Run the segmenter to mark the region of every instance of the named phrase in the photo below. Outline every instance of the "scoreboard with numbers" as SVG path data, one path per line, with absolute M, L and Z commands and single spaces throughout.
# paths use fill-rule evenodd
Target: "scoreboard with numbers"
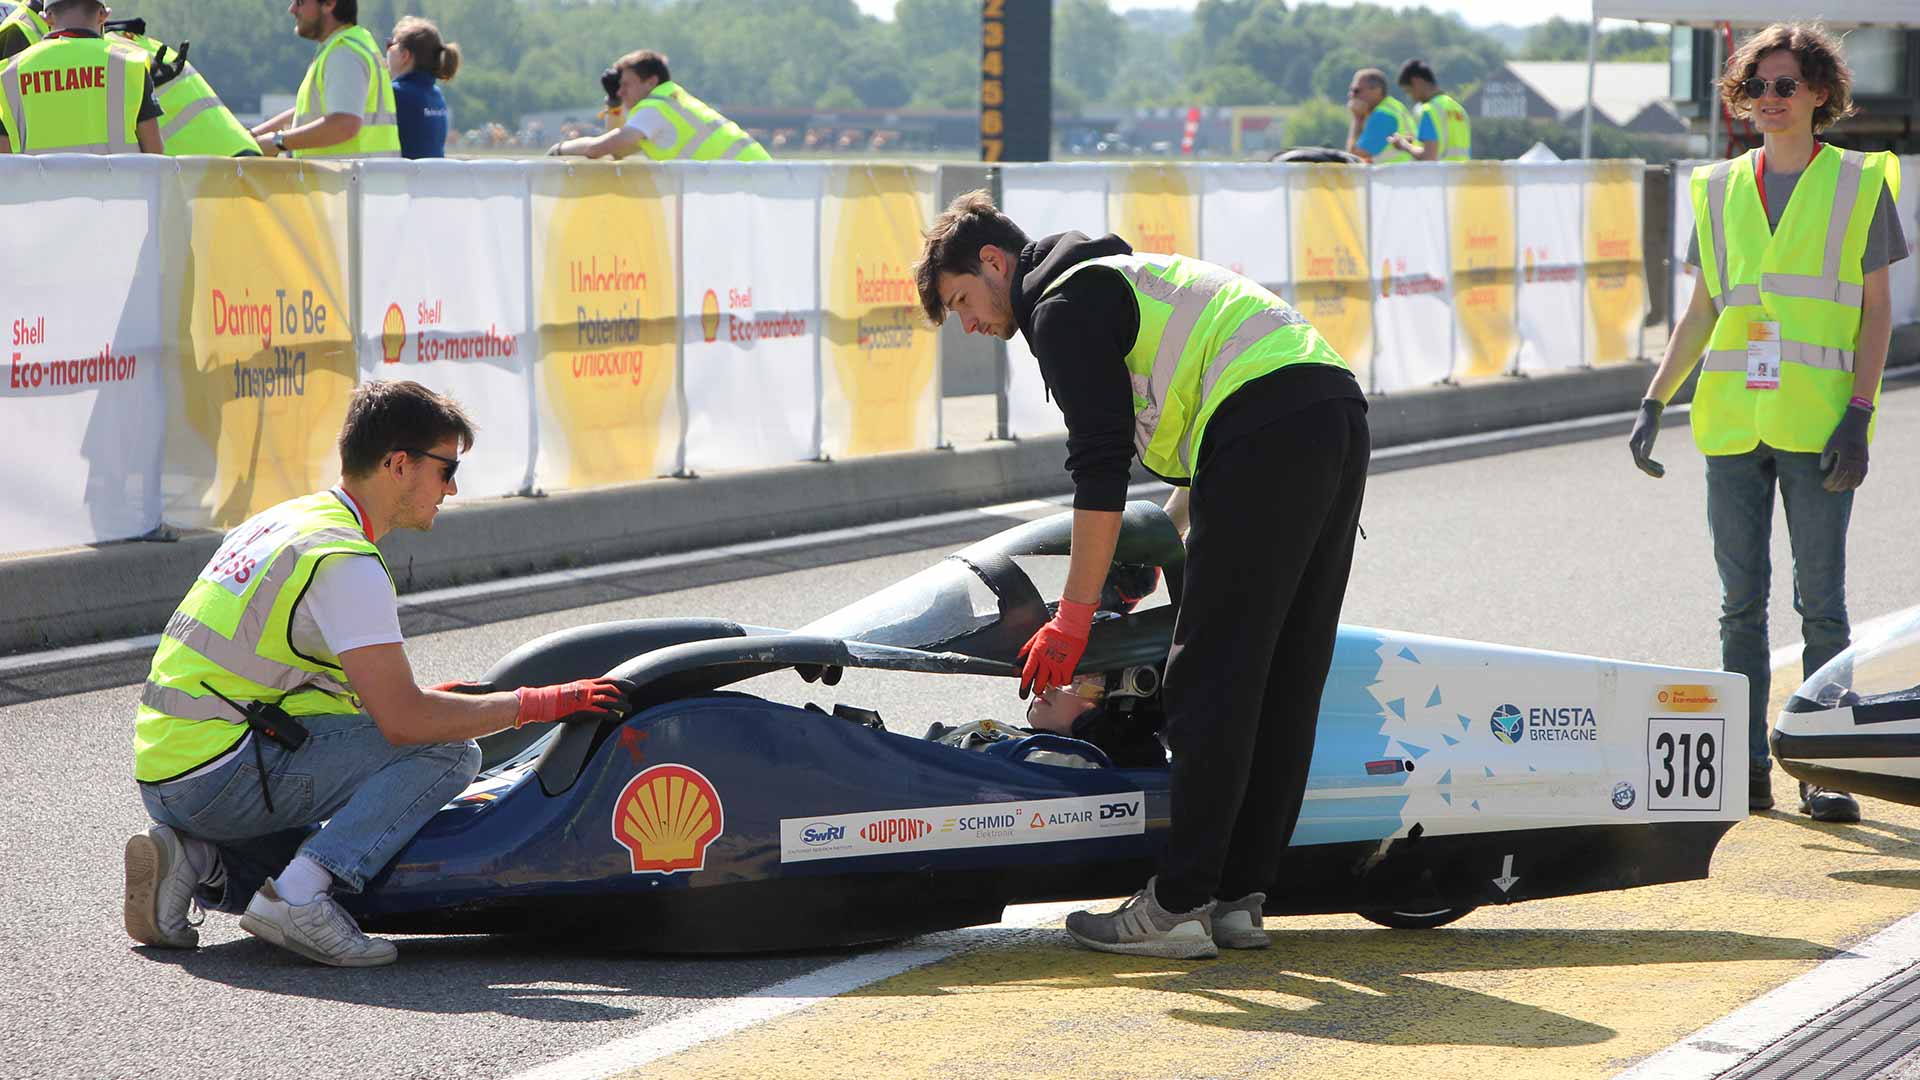
M 981 161 L 1048 161 L 1051 141 L 1051 0 L 982 0 L 981 108 L 980 113 Z

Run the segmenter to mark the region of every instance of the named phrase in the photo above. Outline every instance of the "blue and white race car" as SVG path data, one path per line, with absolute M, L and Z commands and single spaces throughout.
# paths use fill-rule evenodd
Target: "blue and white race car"
M 789 670 L 828 689 L 863 670 L 916 671 L 938 678 L 1016 678 L 1015 652 L 1051 614 L 1024 565 L 1068 552 L 1070 514 L 1026 523 L 967 547 L 912 577 L 790 633 L 711 619 L 655 619 L 584 626 L 532 641 L 497 663 L 485 681 L 501 689 L 612 673 L 636 685 L 627 717 L 494 736 L 479 781 L 426 826 L 361 895 L 343 900 L 370 933 L 526 932 L 687 954 L 840 946 L 997 921 L 1008 904 L 1125 896 L 1151 873 L 1170 811 L 1164 755 L 1116 766 L 1098 744 L 1004 729 L 981 750 L 887 731 L 858 703 L 804 709 L 725 689 L 751 677 Z M 1719 838 L 1746 814 L 1744 678 L 1344 625 L 1326 687 L 1305 806 L 1267 909 L 1273 915 L 1351 911 L 1393 928 L 1441 926 L 1478 906 L 1702 878 Z M 1150 503 L 1128 507 L 1114 576 L 1164 571 L 1172 603 L 1140 608 L 1111 589 L 1080 670 L 1124 688 L 1139 716 L 1151 716 L 1177 603 L 1184 551 L 1170 521 Z

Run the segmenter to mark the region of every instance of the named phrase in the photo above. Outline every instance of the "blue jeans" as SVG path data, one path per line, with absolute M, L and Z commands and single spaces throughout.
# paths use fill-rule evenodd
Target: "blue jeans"
M 298 717 L 311 735 L 298 751 L 288 751 L 255 734 L 268 777 L 273 810 L 267 811 L 253 744 L 243 748 L 217 769 L 192 779 L 163 785 L 139 785 L 150 818 L 217 846 L 228 877 L 223 893 L 202 892 L 202 903 L 218 911 L 241 912 L 263 880 L 278 873 L 295 854 L 304 854 L 327 869 L 341 888 L 357 893 L 427 821 L 474 778 L 482 756 L 473 741 L 395 747 L 367 715 L 349 714 Z
M 1723 669 L 1749 678 L 1750 761 L 1755 771 L 1771 768 L 1767 741 L 1771 675 L 1767 620 L 1770 577 L 1770 539 L 1776 483 L 1784 503 L 1793 559 L 1794 607 L 1802 618 L 1803 680 L 1848 646 L 1850 629 L 1845 601 L 1845 547 L 1854 493 L 1825 491 L 1818 454 L 1777 451 L 1763 444 L 1750 453 L 1707 457 L 1708 521 L 1722 587 L 1720 630 Z

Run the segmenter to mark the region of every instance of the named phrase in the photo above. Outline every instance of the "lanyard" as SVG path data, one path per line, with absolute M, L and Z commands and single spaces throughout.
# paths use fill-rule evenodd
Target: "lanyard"
M 1764 175 L 1764 147 L 1756 152 L 1755 162 L 1756 186 L 1764 215 L 1768 214 L 1766 199 Z M 1769 228 L 1771 231 L 1771 225 L 1769 221 Z

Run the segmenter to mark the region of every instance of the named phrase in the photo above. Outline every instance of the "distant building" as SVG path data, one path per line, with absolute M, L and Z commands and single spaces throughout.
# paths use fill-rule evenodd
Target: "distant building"
M 1491 70 L 1481 87 L 1461 102 L 1472 118 L 1533 118 L 1574 125 L 1580 124 L 1587 97 L 1588 65 L 1583 61 L 1512 61 Z M 1687 126 L 1669 101 L 1669 64 L 1662 62 L 1605 62 L 1594 65 L 1594 124 L 1645 134 L 1677 136 L 1687 134 Z

